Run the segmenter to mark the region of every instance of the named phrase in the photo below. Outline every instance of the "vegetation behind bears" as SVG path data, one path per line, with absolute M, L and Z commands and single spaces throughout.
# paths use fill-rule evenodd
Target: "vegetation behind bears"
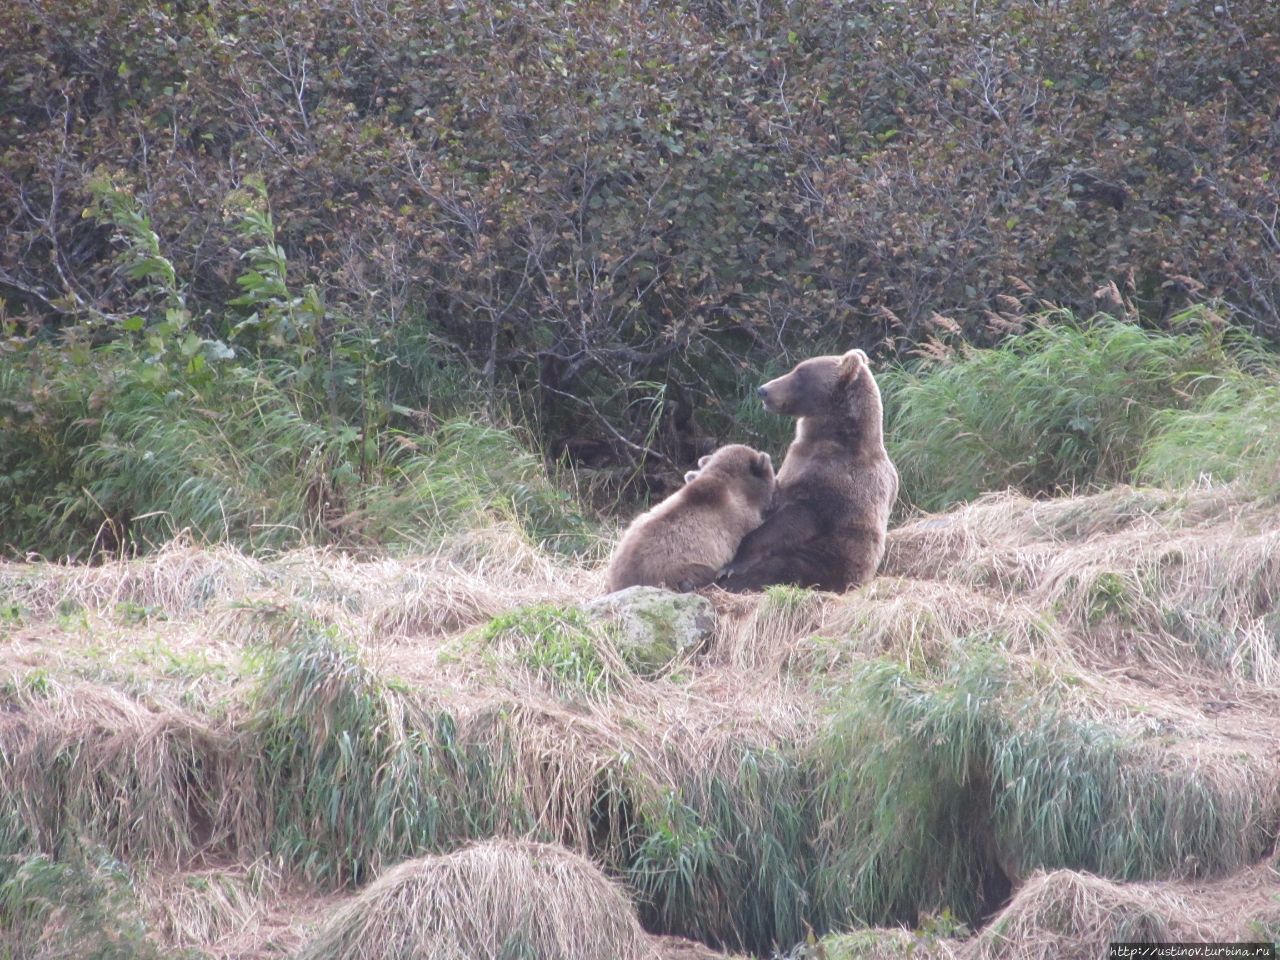
M 882 360 L 949 356 L 961 341 L 988 346 L 1022 330 L 1047 302 L 1083 319 L 1099 309 L 1169 331 L 1189 304 L 1212 300 L 1227 326 L 1273 340 L 1280 332 L 1274 104 L 1280 89 L 1280 35 L 1267 0 L 1216 6 L 1153 1 L 1057 5 L 851 2 L 524 5 L 498 2 L 139 3 L 134 0 L 23 0 L 0 11 L 0 295 L 4 301 L 0 382 L 0 539 L 7 550 L 85 553 L 121 542 L 144 544 L 183 528 L 261 545 L 428 537 L 430 524 L 401 508 L 427 498 L 425 465 L 441 460 L 447 490 L 429 491 L 448 519 L 478 508 L 514 515 L 574 550 L 588 537 L 574 509 L 515 451 L 526 447 L 574 468 L 587 492 L 660 492 L 711 445 L 732 440 L 779 450 L 786 428 L 758 411 L 751 388 L 807 353 L 862 345 Z M 1090 479 L 997 453 L 996 481 L 1049 489 Z M 1085 458 L 1109 479 L 1129 474 L 1131 455 L 1099 447 Z M 1087 411 L 1058 432 L 1082 448 L 1095 444 Z M 519 430 L 509 440 L 454 422 L 457 415 Z M 925 506 L 972 492 L 915 492 Z

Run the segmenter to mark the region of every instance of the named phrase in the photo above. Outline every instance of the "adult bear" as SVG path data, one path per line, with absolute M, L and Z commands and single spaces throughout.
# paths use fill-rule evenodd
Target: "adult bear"
M 787 584 L 841 592 L 872 579 L 883 555 L 889 515 L 898 492 L 898 476 L 883 443 L 883 411 L 880 393 L 865 352 L 854 349 L 841 356 L 821 356 L 801 362 L 789 373 L 762 385 L 757 392 L 768 411 L 799 418 L 796 435 L 777 475 L 773 510 L 762 525 L 744 539 L 719 585 L 731 591 L 757 590 L 772 584 Z
M 611 592 L 635 585 L 659 586 L 681 591 L 692 591 L 712 583 L 733 558 L 742 538 L 761 524 L 772 501 L 776 481 L 770 456 L 736 443 L 721 448 L 699 462 L 700 469 L 687 475 L 688 484 L 633 521 L 618 544 L 606 572 L 606 591 Z

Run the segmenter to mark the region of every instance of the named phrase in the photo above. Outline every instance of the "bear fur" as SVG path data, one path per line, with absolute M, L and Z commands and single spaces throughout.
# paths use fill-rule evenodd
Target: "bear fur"
M 768 411 L 799 418 L 796 433 L 777 476 L 773 510 L 762 525 L 745 538 L 719 585 L 731 591 L 756 590 L 775 583 L 842 592 L 872 579 L 883 556 L 889 516 L 898 492 L 898 474 L 885 449 L 883 437 L 883 410 L 880 392 L 863 350 L 852 350 L 840 356 L 821 356 L 801 362 L 789 373 L 760 386 L 758 393 Z
M 690 482 L 658 505 L 634 520 L 622 537 L 609 563 L 606 579 L 608 593 L 636 585 L 659 586 L 686 592 L 711 584 L 733 558 L 743 537 L 760 525 L 772 501 L 775 481 L 771 457 L 745 445 L 728 445 L 699 460 L 699 469 L 687 475 Z

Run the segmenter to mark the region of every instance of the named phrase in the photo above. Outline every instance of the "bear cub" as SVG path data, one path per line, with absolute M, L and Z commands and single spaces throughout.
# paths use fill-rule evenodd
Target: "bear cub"
M 658 505 L 636 518 L 624 533 L 609 563 L 605 582 L 608 593 L 635 585 L 659 586 L 686 592 L 711 584 L 733 558 L 743 537 L 760 525 L 773 500 L 775 478 L 771 457 L 747 446 L 738 444 L 723 447 L 699 461 L 699 469 L 686 475 L 687 484 Z
M 855 349 L 842 355 L 811 358 L 798 364 L 791 372 L 760 386 L 758 393 L 767 411 L 798 418 L 796 435 L 779 470 L 773 510 L 764 523 L 745 538 L 719 585 L 734 591 L 756 590 L 772 584 L 786 584 L 841 592 L 871 580 L 883 556 L 889 516 L 898 492 L 898 474 L 884 447 L 882 398 L 865 353 Z

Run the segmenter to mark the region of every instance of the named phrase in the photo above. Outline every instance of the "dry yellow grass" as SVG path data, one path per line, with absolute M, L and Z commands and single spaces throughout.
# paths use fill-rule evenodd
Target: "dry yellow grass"
M 273 704 L 253 701 L 271 662 L 309 640 L 349 647 L 381 727 L 372 741 L 387 765 L 426 749 L 415 737 L 446 715 L 453 740 L 503 757 L 484 785 L 494 803 L 525 812 L 520 826 L 495 822 L 503 857 L 465 867 L 492 879 L 528 868 L 531 836 L 556 839 L 555 857 L 591 855 L 604 868 L 622 872 L 635 823 L 676 797 L 717 810 L 710 793 L 742 782 L 743 758 L 812 745 L 847 678 L 878 658 L 930 683 L 979 650 L 996 650 L 1021 684 L 1046 693 L 1063 713 L 1109 731 L 1135 761 L 1213 795 L 1220 816 L 1251 836 L 1273 835 L 1280 808 L 1280 654 L 1280 524 L 1275 513 L 1213 488 L 1176 495 L 1124 489 L 1044 503 L 1002 494 L 943 515 L 916 518 L 892 532 L 884 575 L 843 597 L 787 589 L 752 598 L 707 591 L 718 613 L 710 646 L 653 678 L 632 674 L 607 631 L 590 633 L 590 652 L 609 682 L 581 689 L 530 658 L 535 640 L 517 631 L 482 641 L 476 627 L 533 603 L 570 606 L 601 591 L 599 570 L 557 563 L 505 529 L 464 537 L 422 557 L 370 559 L 306 550 L 258 560 L 228 549 L 176 543 L 147 558 L 93 567 L 0 563 L 0 604 L 19 612 L 0 631 L 0 791 L 39 847 L 54 849 L 67 824 L 146 874 L 139 887 L 158 938 L 171 947 L 196 946 L 217 957 L 265 958 L 269 941 L 296 944 L 330 890 L 300 882 L 293 865 L 268 858 L 273 812 L 256 806 L 254 758 L 244 752 Z M 1198 924 L 1227 909 L 1189 886 L 1123 883 L 1058 871 L 1022 877 L 1004 921 L 962 947 L 989 956 L 1045 957 L 1072 936 L 1089 945 L 1129 914 L 1167 917 L 1165 896 L 1181 897 Z M 446 905 L 442 877 L 456 888 L 462 867 L 429 857 L 389 869 L 358 894 L 343 894 L 345 917 L 393 937 L 446 936 L 429 910 L 405 925 L 404 904 Z M 304 754 L 338 738 L 345 679 L 335 674 L 301 704 L 315 716 Z M 742 844 L 768 831 L 762 799 L 733 812 Z M 468 772 L 453 758 L 438 767 L 462 793 Z M 725 923 L 737 905 L 715 892 L 706 906 Z M 907 942 L 896 934 L 873 947 L 889 954 Z M 1167 880 L 1205 872 L 1188 859 Z M 1062 935 L 1045 926 L 1049 915 L 1069 917 Z M 673 844 L 698 829 L 672 823 Z M 585 879 L 565 865 L 565 890 Z M 594 919 L 631 945 L 630 932 Z M 961 949 L 944 940 L 929 949 Z
M 383 960 L 392 956 L 421 960 L 500 960 L 517 955 L 549 960 L 657 960 L 624 892 L 588 860 L 551 845 L 509 841 L 492 841 L 469 846 L 447 855 L 407 861 L 389 870 L 336 912 L 299 956 L 299 960 Z

